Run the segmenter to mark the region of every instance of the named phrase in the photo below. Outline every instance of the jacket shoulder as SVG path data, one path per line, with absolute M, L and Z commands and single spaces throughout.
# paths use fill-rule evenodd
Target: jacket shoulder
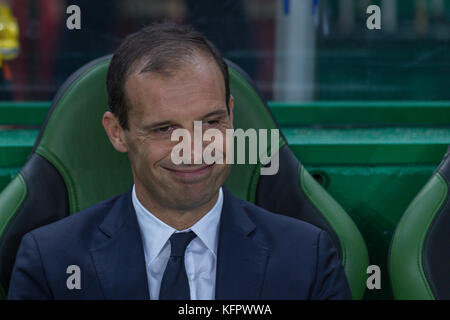
M 37 228 L 31 231 L 30 232 L 36 240 L 55 244 L 62 243 L 70 239 L 85 238 L 94 232 L 102 222 L 107 214 L 118 200 L 126 194 L 120 194 L 98 203 L 57 221 Z
M 249 202 L 240 199 L 245 210 L 256 226 L 275 236 L 280 237 L 292 236 L 306 238 L 312 238 L 317 239 L 318 236 L 323 230 L 307 222 L 295 218 L 272 212 Z

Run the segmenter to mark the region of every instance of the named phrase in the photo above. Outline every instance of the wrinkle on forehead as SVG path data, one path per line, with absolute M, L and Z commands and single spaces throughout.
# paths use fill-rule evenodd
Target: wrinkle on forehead
M 158 118 L 165 115 L 166 111 L 170 114 L 174 110 L 164 110 L 168 107 L 178 106 L 183 113 L 183 107 L 192 104 L 201 104 L 207 105 L 213 103 L 216 105 L 221 102 L 225 103 L 225 87 L 223 77 L 219 67 L 213 58 L 198 57 L 180 67 L 173 76 L 167 76 L 153 72 L 135 73 L 130 76 L 126 83 L 126 90 L 134 96 L 128 97 L 130 104 L 139 108 L 130 108 L 130 112 L 138 114 L 144 113 L 149 106 L 158 113 Z

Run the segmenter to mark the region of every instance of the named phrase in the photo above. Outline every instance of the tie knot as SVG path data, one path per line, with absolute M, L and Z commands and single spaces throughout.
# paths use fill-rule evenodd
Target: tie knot
M 187 246 L 196 236 L 196 234 L 192 231 L 188 231 L 190 232 L 174 233 L 169 239 L 169 240 L 171 244 L 171 256 L 174 257 L 174 256 L 179 257 L 183 257 Z

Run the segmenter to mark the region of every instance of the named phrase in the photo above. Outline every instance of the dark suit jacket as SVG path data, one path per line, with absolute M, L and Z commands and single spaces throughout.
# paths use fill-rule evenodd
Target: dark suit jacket
M 140 231 L 132 201 L 130 191 L 95 205 L 67 218 L 34 230 L 23 237 L 15 262 L 8 295 L 8 299 L 149 299 L 149 294 L 143 247 Z M 351 298 L 349 287 L 332 241 L 326 232 L 299 220 L 274 214 L 234 196 L 224 187 L 224 201 L 219 230 L 218 256 L 216 278 L 216 299 L 344 299 Z M 69 290 L 66 281 L 72 274 L 66 272 L 69 265 L 77 265 L 80 269 L 81 288 Z

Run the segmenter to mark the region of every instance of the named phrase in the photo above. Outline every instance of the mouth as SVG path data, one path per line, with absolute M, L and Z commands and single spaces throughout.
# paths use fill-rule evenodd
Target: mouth
M 164 168 L 167 170 L 171 173 L 177 176 L 184 178 L 192 178 L 199 177 L 207 173 L 211 170 L 214 165 L 215 164 L 210 164 L 212 165 L 205 165 L 193 167 L 188 167 L 173 169 L 175 168 Z

